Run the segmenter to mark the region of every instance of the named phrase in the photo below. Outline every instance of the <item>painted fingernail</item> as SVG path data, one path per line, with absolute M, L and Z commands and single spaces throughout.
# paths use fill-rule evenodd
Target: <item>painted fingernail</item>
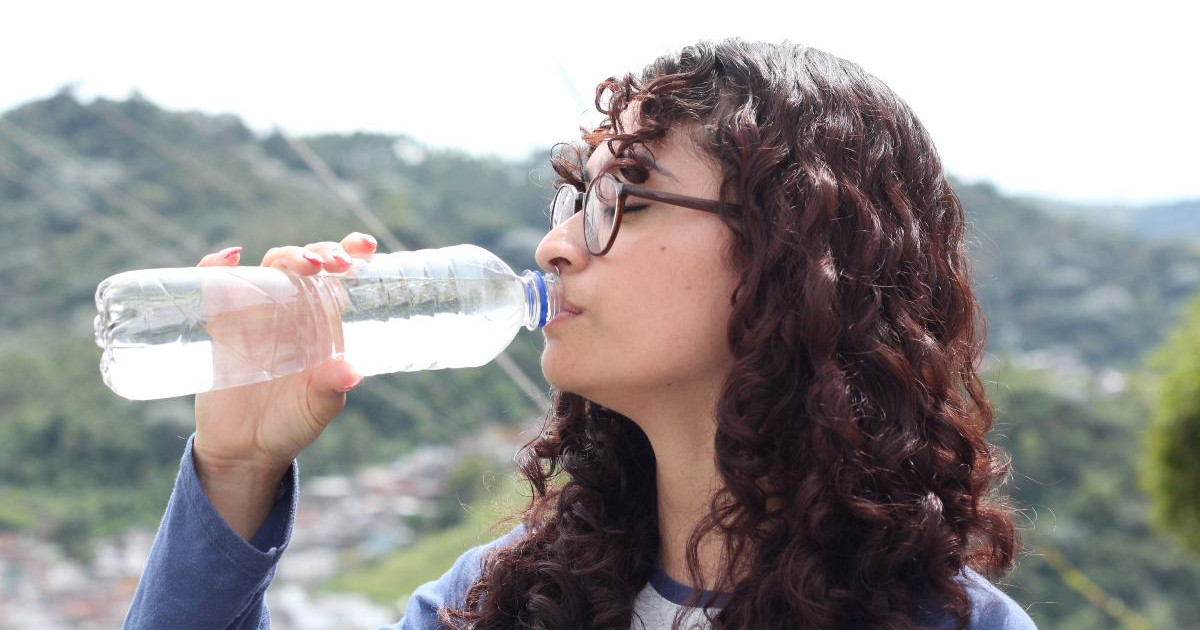
M 362 243 L 368 247 L 373 248 L 377 247 L 377 240 L 373 237 L 369 235 L 363 235 L 361 238 Z
M 238 246 L 233 247 L 229 247 L 222 250 L 217 254 L 224 259 L 230 259 L 235 257 L 240 254 L 244 247 Z
M 304 259 L 315 266 L 319 266 L 324 264 L 325 260 L 319 255 L 311 252 L 306 252 L 301 255 Z
M 331 258 L 340 263 L 348 265 L 352 263 L 350 256 L 345 252 L 341 250 L 335 250 L 329 254 L 330 258 Z
M 357 381 L 349 385 L 338 388 L 337 387 L 337 391 L 342 392 L 348 392 L 356 388 L 363 382 L 363 378 L 359 377 Z

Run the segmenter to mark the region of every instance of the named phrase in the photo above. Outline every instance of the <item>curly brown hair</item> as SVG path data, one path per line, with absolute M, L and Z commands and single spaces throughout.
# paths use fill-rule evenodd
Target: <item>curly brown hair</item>
M 628 176 L 637 179 L 636 160 L 621 160 L 632 148 L 661 140 L 675 125 L 723 167 L 721 198 L 740 204 L 739 212 L 723 217 L 735 234 L 730 264 L 739 275 L 727 336 L 736 362 L 716 404 L 715 464 L 724 485 L 687 544 L 690 580 L 702 585 L 697 548 L 707 534 L 719 534 L 726 558 L 745 559 L 710 586 L 728 596 L 708 613 L 714 628 L 914 628 L 919 611 L 937 611 L 966 626 L 970 604 L 960 575 L 966 566 L 994 578 L 1011 569 L 1018 543 L 1009 508 L 995 492 L 1008 475 L 1008 458 L 985 440 L 994 416 L 978 372 L 983 350 L 983 321 L 970 284 L 964 241 L 964 212 L 924 128 L 891 89 L 856 65 L 811 48 L 732 40 L 694 45 L 655 61 L 639 75 L 608 79 L 597 88 L 596 107 L 607 119 L 574 151 L 557 151 L 553 161 L 561 181 L 581 185 L 583 160 L 604 141 Z M 632 420 L 574 394 L 557 391 L 543 432 L 522 450 L 521 471 L 534 491 L 517 543 L 490 552 L 462 610 L 442 610 L 444 623 L 475 628 L 630 628 L 633 601 L 655 567 L 659 551 L 654 450 Z M 636 107 L 638 127 L 628 133 L 618 122 L 628 107 Z

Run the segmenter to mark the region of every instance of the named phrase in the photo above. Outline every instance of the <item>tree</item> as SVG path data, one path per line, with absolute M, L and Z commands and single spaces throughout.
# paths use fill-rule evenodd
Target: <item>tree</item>
M 1185 547 L 1200 553 L 1200 457 L 1196 457 L 1200 449 L 1200 299 L 1197 299 L 1165 343 L 1152 355 L 1148 366 L 1153 378 L 1151 391 L 1154 410 L 1151 423 L 1147 431 L 1141 471 L 1141 484 L 1152 499 L 1152 518 L 1156 526 L 1180 538 Z

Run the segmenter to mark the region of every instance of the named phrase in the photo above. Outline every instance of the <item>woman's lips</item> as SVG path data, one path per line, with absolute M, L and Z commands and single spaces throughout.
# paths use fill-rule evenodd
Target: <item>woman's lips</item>
M 574 318 L 581 314 L 581 310 L 568 302 L 564 301 L 560 311 L 546 324 L 546 328 L 548 328 L 552 325 L 566 321 Z

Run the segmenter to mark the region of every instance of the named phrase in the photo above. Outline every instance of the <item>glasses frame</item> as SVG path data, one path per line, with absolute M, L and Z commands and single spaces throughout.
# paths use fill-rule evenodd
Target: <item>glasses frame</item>
M 625 201 L 630 196 L 638 198 L 715 214 L 730 213 L 740 211 L 741 205 L 721 201 L 665 192 L 639 185 L 619 181 L 610 173 L 606 173 L 588 184 L 587 188 L 582 191 L 568 182 L 559 187 L 552 201 L 550 212 L 550 229 L 554 229 L 576 214 L 584 211 L 584 203 L 594 186 L 600 181 L 606 178 L 613 180 L 615 187 L 615 215 L 612 228 L 607 239 L 600 251 L 593 250 L 587 238 L 587 216 L 584 217 L 585 227 L 585 244 L 592 255 L 601 256 L 607 253 L 611 248 L 619 231 L 624 213 Z M 560 196 L 566 188 L 574 194 L 574 211 L 559 224 L 555 224 L 555 209 Z

